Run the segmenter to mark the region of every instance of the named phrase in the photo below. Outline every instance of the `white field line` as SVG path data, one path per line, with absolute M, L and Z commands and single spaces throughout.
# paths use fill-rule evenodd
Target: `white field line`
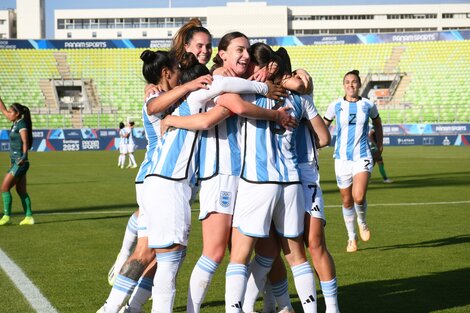
M 392 206 L 409 206 L 432 205 L 451 205 L 466 204 L 470 204 L 470 200 L 463 200 L 461 201 L 437 202 L 420 202 L 412 203 L 414 202 L 404 203 L 379 203 L 381 204 L 368 203 L 368 207 Z M 34 216 L 41 215 L 85 215 L 108 214 L 122 214 L 128 212 L 134 212 L 134 210 L 124 209 L 122 210 L 103 210 L 99 211 L 69 212 L 65 212 L 43 213 L 37 212 Z M 325 207 L 341 207 L 341 205 L 325 205 Z M 200 211 L 196 209 L 192 209 L 192 211 Z
M 16 264 L 0 249 L 0 267 L 6 274 L 14 284 L 19 292 L 21 292 L 26 300 L 27 300 L 35 311 L 39 313 L 58 313 L 56 310 L 42 294 L 40 291 Z

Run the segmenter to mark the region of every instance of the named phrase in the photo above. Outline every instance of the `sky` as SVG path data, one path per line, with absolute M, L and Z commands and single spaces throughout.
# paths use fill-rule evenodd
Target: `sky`
M 54 9 L 87 9 L 120 8 L 150 8 L 169 7 L 170 3 L 172 7 L 193 7 L 216 6 L 225 6 L 226 2 L 243 2 L 246 0 L 233 0 L 229 1 L 223 0 L 140 0 L 82 0 L 78 1 L 70 0 L 46 0 L 46 38 L 53 38 L 54 34 Z M 357 0 L 353 1 L 349 0 L 263 0 L 270 5 L 287 5 L 291 6 L 302 5 L 343 5 L 386 4 L 428 4 L 451 3 L 468 3 L 469 0 L 375 0 Z M 16 8 L 16 0 L 0 0 L 0 10 L 10 8 Z M 249 2 L 260 2 L 260 0 L 252 0 Z

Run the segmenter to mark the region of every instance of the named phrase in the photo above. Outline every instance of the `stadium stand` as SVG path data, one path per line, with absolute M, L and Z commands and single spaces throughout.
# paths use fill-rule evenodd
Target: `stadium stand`
M 1 49 L 0 54 L 0 92 L 6 103 L 19 102 L 29 106 L 32 111 L 35 128 L 102 127 L 116 127 L 119 121 L 131 118 L 138 122 L 142 103 L 145 83 L 142 77 L 140 55 L 143 49 L 67 49 L 63 50 Z M 294 46 L 286 47 L 291 57 L 293 68 L 303 68 L 310 72 L 314 79 L 315 89 L 314 94 L 315 102 L 321 113 L 325 111 L 328 104 L 343 94 L 342 82 L 343 74 L 352 69 L 359 69 L 364 82 L 368 73 L 399 73 L 401 78 L 394 94 L 388 102 L 378 104 L 384 123 L 463 122 L 470 122 L 470 90 L 467 86 L 470 78 L 470 40 L 454 41 L 334 45 Z M 72 80 L 89 81 L 97 93 L 97 104 L 82 110 L 73 110 L 49 104 L 45 99 L 47 93 L 40 83 L 47 85 L 50 81 L 63 79 L 66 75 L 70 75 Z M 9 121 L 1 120 L 0 127 L 6 128 L 10 127 Z M 63 55 L 63 60 L 58 60 L 57 51 Z M 68 72 L 64 73 L 64 66 Z

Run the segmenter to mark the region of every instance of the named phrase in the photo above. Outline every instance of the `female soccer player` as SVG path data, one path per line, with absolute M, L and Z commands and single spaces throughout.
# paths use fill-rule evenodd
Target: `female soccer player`
M 282 246 L 287 259 L 294 273 L 294 280 L 305 312 L 316 312 L 315 287 L 313 272 L 306 258 L 302 235 L 304 223 L 303 195 L 298 174 L 295 153 L 295 131 L 280 129 L 271 124 L 247 119 L 243 128 L 244 150 L 242 176 L 234 214 L 232 240 L 231 262 L 227 268 L 226 285 L 226 312 L 241 312 L 245 287 L 247 270 L 246 266 L 252 249 L 258 238 L 268 238 L 270 227 L 274 226 L 276 233 L 280 234 Z M 299 120 L 304 115 L 316 126 L 322 147 L 329 143 L 329 134 L 321 119 L 316 112 L 311 99 L 289 93 L 286 99 L 286 106 L 290 107 L 294 116 Z M 261 276 L 265 276 L 277 254 L 266 257 L 258 256 L 252 263 L 251 272 Z M 274 103 L 259 98 L 254 101 L 263 102 L 265 107 L 274 107 Z M 248 312 L 253 309 L 243 306 L 244 311 Z M 260 264 L 257 269 L 253 268 L 253 264 Z M 268 46 L 268 52 L 273 53 Z
M 128 123 L 126 127 L 125 128 L 128 135 L 127 140 L 127 152 L 129 159 L 129 163 L 127 167 L 128 168 L 137 168 L 137 163 L 136 163 L 134 155 L 135 145 L 133 133 L 133 129 L 135 124 L 134 121 L 128 121 Z
M 223 107 L 215 106 L 212 101 L 209 105 L 209 112 L 188 117 L 169 116 L 162 121 L 162 125 L 194 130 L 205 129 L 214 124 L 221 122 L 216 127 L 204 132 L 201 139 L 199 158 L 199 176 L 201 188 L 200 195 L 200 217 L 202 221 L 204 246 L 203 253 L 195 267 L 191 276 L 187 312 L 199 312 L 202 303 L 213 275 L 224 256 L 230 235 L 231 221 L 240 168 L 240 159 L 237 135 L 238 131 L 238 116 L 233 116 L 224 121 L 221 114 L 219 121 L 205 122 L 205 114 L 214 113 L 218 110 L 223 111 Z M 239 78 L 214 76 L 214 81 L 208 90 L 195 92 L 189 96 L 205 103 L 223 91 L 228 92 L 262 93 L 266 95 L 265 84 L 246 81 Z M 243 34 L 236 32 L 224 36 L 219 47 L 227 62 L 222 62 L 227 70 L 236 71 L 235 66 L 229 66 L 228 63 L 236 64 L 236 61 L 230 62 L 231 58 L 241 58 L 235 50 L 241 47 L 248 48 L 248 41 Z M 230 103 L 225 106 L 236 114 L 268 119 L 280 122 L 280 116 L 285 110 L 279 112 L 259 108 L 251 104 L 241 106 L 236 103 Z M 249 62 L 249 56 L 245 56 L 244 61 Z M 245 73 L 240 70 L 239 75 Z M 234 90 L 237 85 L 239 90 Z M 282 116 L 288 116 L 287 112 Z M 259 86 L 254 88 L 249 86 Z
M 169 106 L 160 106 L 156 101 L 161 94 L 176 87 L 179 83 L 180 74 L 177 60 L 166 51 L 153 51 L 147 50 L 142 53 L 141 58 L 144 62 L 143 69 L 143 75 L 147 82 L 156 85 L 162 92 L 151 95 L 144 104 L 142 114 L 148 143 L 146 153 L 136 178 L 136 193 L 140 211 L 138 222 L 138 238 L 137 245 L 133 253 L 125 263 L 117 276 L 116 281 L 106 303 L 98 312 L 118 312 L 137 284 L 142 284 L 148 295 L 152 284 L 153 273 L 150 268 L 145 277 L 139 280 L 144 271 L 154 258 L 155 252 L 148 247 L 147 228 L 147 220 L 142 202 L 143 184 L 144 178 L 151 169 L 151 161 L 157 157 L 161 147 L 160 128 L 160 121 L 163 116 L 173 109 Z M 209 75 L 205 75 L 180 87 L 191 91 L 199 88 L 203 88 L 212 81 Z M 139 300 L 131 304 L 129 310 L 134 309 L 141 305 L 146 296 L 140 295 Z
M 119 144 L 119 150 L 120 154 L 118 160 L 118 166 L 122 169 L 124 168 L 127 151 L 127 137 L 128 135 L 125 128 L 125 124 L 121 121 L 119 124 L 119 135 L 120 139 Z
M 10 191 L 13 186 L 16 186 L 16 190 L 21 200 L 25 214 L 25 218 L 20 223 L 20 225 L 33 225 L 34 221 L 31 208 L 31 201 L 27 191 L 27 179 L 26 175 L 29 168 L 28 151 L 31 148 L 33 140 L 32 133 L 32 123 L 29 108 L 18 103 L 13 103 L 8 110 L 0 97 L 0 110 L 9 120 L 13 122 L 10 133 L 10 156 L 11 166 L 4 178 L 1 186 L 4 209 L 4 214 L 0 222 L 0 226 L 12 223 L 10 219 L 12 203 L 12 197 Z
M 300 175 L 305 201 L 305 220 L 304 241 L 311 255 L 315 269 L 320 279 L 320 283 L 326 303 L 328 313 L 338 313 L 336 276 L 334 261 L 327 249 L 324 231 L 325 219 L 322 192 L 319 182 L 319 177 L 316 147 L 320 145 L 317 134 L 322 134 L 325 138 L 329 138 L 329 134 L 320 116 L 316 115 L 313 121 L 303 119 L 296 130 L 296 154 L 299 165 Z M 258 293 L 262 290 L 265 278 L 263 276 L 267 271 L 266 262 L 271 263 L 276 255 L 272 253 L 274 249 L 262 239 L 258 243 L 256 247 L 257 254 L 251 264 L 251 269 L 243 306 L 245 312 L 254 311 L 254 306 Z M 287 292 L 287 276 L 282 261 L 277 257 L 274 261 L 272 269 L 269 274 L 271 288 L 282 312 L 293 312 Z M 290 90 L 295 90 L 301 93 L 305 93 L 305 87 L 291 76 L 292 70 L 289 56 L 286 50 L 281 47 L 276 52 L 281 58 L 282 65 L 284 69 L 283 86 Z M 275 302 L 269 303 L 265 301 L 264 312 L 271 312 L 275 310 Z M 314 127 L 307 125 L 315 121 L 316 123 Z M 264 266 L 259 266 L 264 260 Z M 269 298 L 268 294 L 264 295 Z
M 373 160 L 368 141 L 369 118 L 371 118 L 377 134 L 377 141 L 378 155 L 382 153 L 383 145 L 382 123 L 376 105 L 369 100 L 359 96 L 359 90 L 361 86 L 359 71 L 354 70 L 345 74 L 343 81 L 345 96 L 330 104 L 323 119 L 328 127 L 336 117 L 336 140 L 334 152 L 336 180 L 341 195 L 343 208 L 343 215 L 348 235 L 347 252 L 357 252 L 357 237 L 355 227 L 356 214 L 361 239 L 367 242 L 370 238 L 370 231 L 366 219 L 367 204 L 366 197 L 368 183 L 373 167 Z

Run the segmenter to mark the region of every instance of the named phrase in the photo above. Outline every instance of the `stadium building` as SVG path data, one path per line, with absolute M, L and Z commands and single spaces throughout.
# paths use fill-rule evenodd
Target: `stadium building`
M 138 39 L 153 38 L 171 38 L 178 29 L 191 18 L 198 17 L 216 38 L 235 29 L 247 34 L 249 37 L 325 35 L 355 34 L 458 30 L 470 29 L 470 3 L 454 4 L 352 5 L 318 6 L 289 6 L 269 5 L 265 2 L 229 2 L 224 6 L 216 6 L 185 8 L 106 9 L 93 9 L 55 10 L 54 19 L 54 39 L 103 39 L 126 38 Z M 36 39 L 44 37 L 44 0 L 19 0 L 16 11 L 10 10 L 0 11 L 0 38 Z M 15 26 L 16 22 L 18 30 L 16 38 Z
M 313 76 L 315 87 L 314 98 L 317 108 L 323 113 L 327 105 L 343 94 L 342 77 L 350 69 L 360 70 L 363 83 L 361 95 L 373 99 L 378 106 L 387 133 L 397 135 L 423 134 L 423 123 L 468 123 L 470 119 L 470 24 L 470 4 L 343 6 L 269 6 L 263 2 L 237 2 L 218 7 L 189 8 L 87 10 L 55 10 L 55 40 L 44 40 L 44 0 L 19 0 L 17 9 L 0 11 L 0 32 L 4 38 L 0 41 L 0 93 L 6 103 L 19 102 L 29 106 L 34 115 L 35 126 L 39 128 L 115 128 L 119 121 L 128 119 L 139 120 L 144 82 L 141 73 L 142 63 L 139 56 L 144 49 L 168 49 L 175 31 L 192 17 L 198 17 L 213 34 L 215 48 L 219 37 L 229 31 L 238 30 L 247 34 L 252 42 L 261 41 L 275 47 L 284 46 L 290 54 L 293 67 L 306 69 Z M 463 129 L 464 134 L 470 132 L 470 124 L 435 129 Z M 1 120 L 0 128 L 9 129 L 9 121 Z M 403 124 L 418 125 L 410 130 Z M 429 138 L 421 142 L 437 143 Z M 410 142 L 402 139 L 401 144 Z
M 123 9 L 105 10 L 55 10 L 55 39 L 116 38 L 171 38 L 178 28 L 193 17 L 198 17 L 215 37 L 221 37 L 226 33 L 235 29 L 244 33 L 250 37 L 267 36 L 283 36 L 292 35 L 299 36 L 321 34 L 389 33 L 425 31 L 436 31 L 460 29 L 470 29 L 470 4 L 397 5 L 353 5 L 331 6 L 275 6 L 262 2 L 228 2 L 226 6 L 198 8 Z

